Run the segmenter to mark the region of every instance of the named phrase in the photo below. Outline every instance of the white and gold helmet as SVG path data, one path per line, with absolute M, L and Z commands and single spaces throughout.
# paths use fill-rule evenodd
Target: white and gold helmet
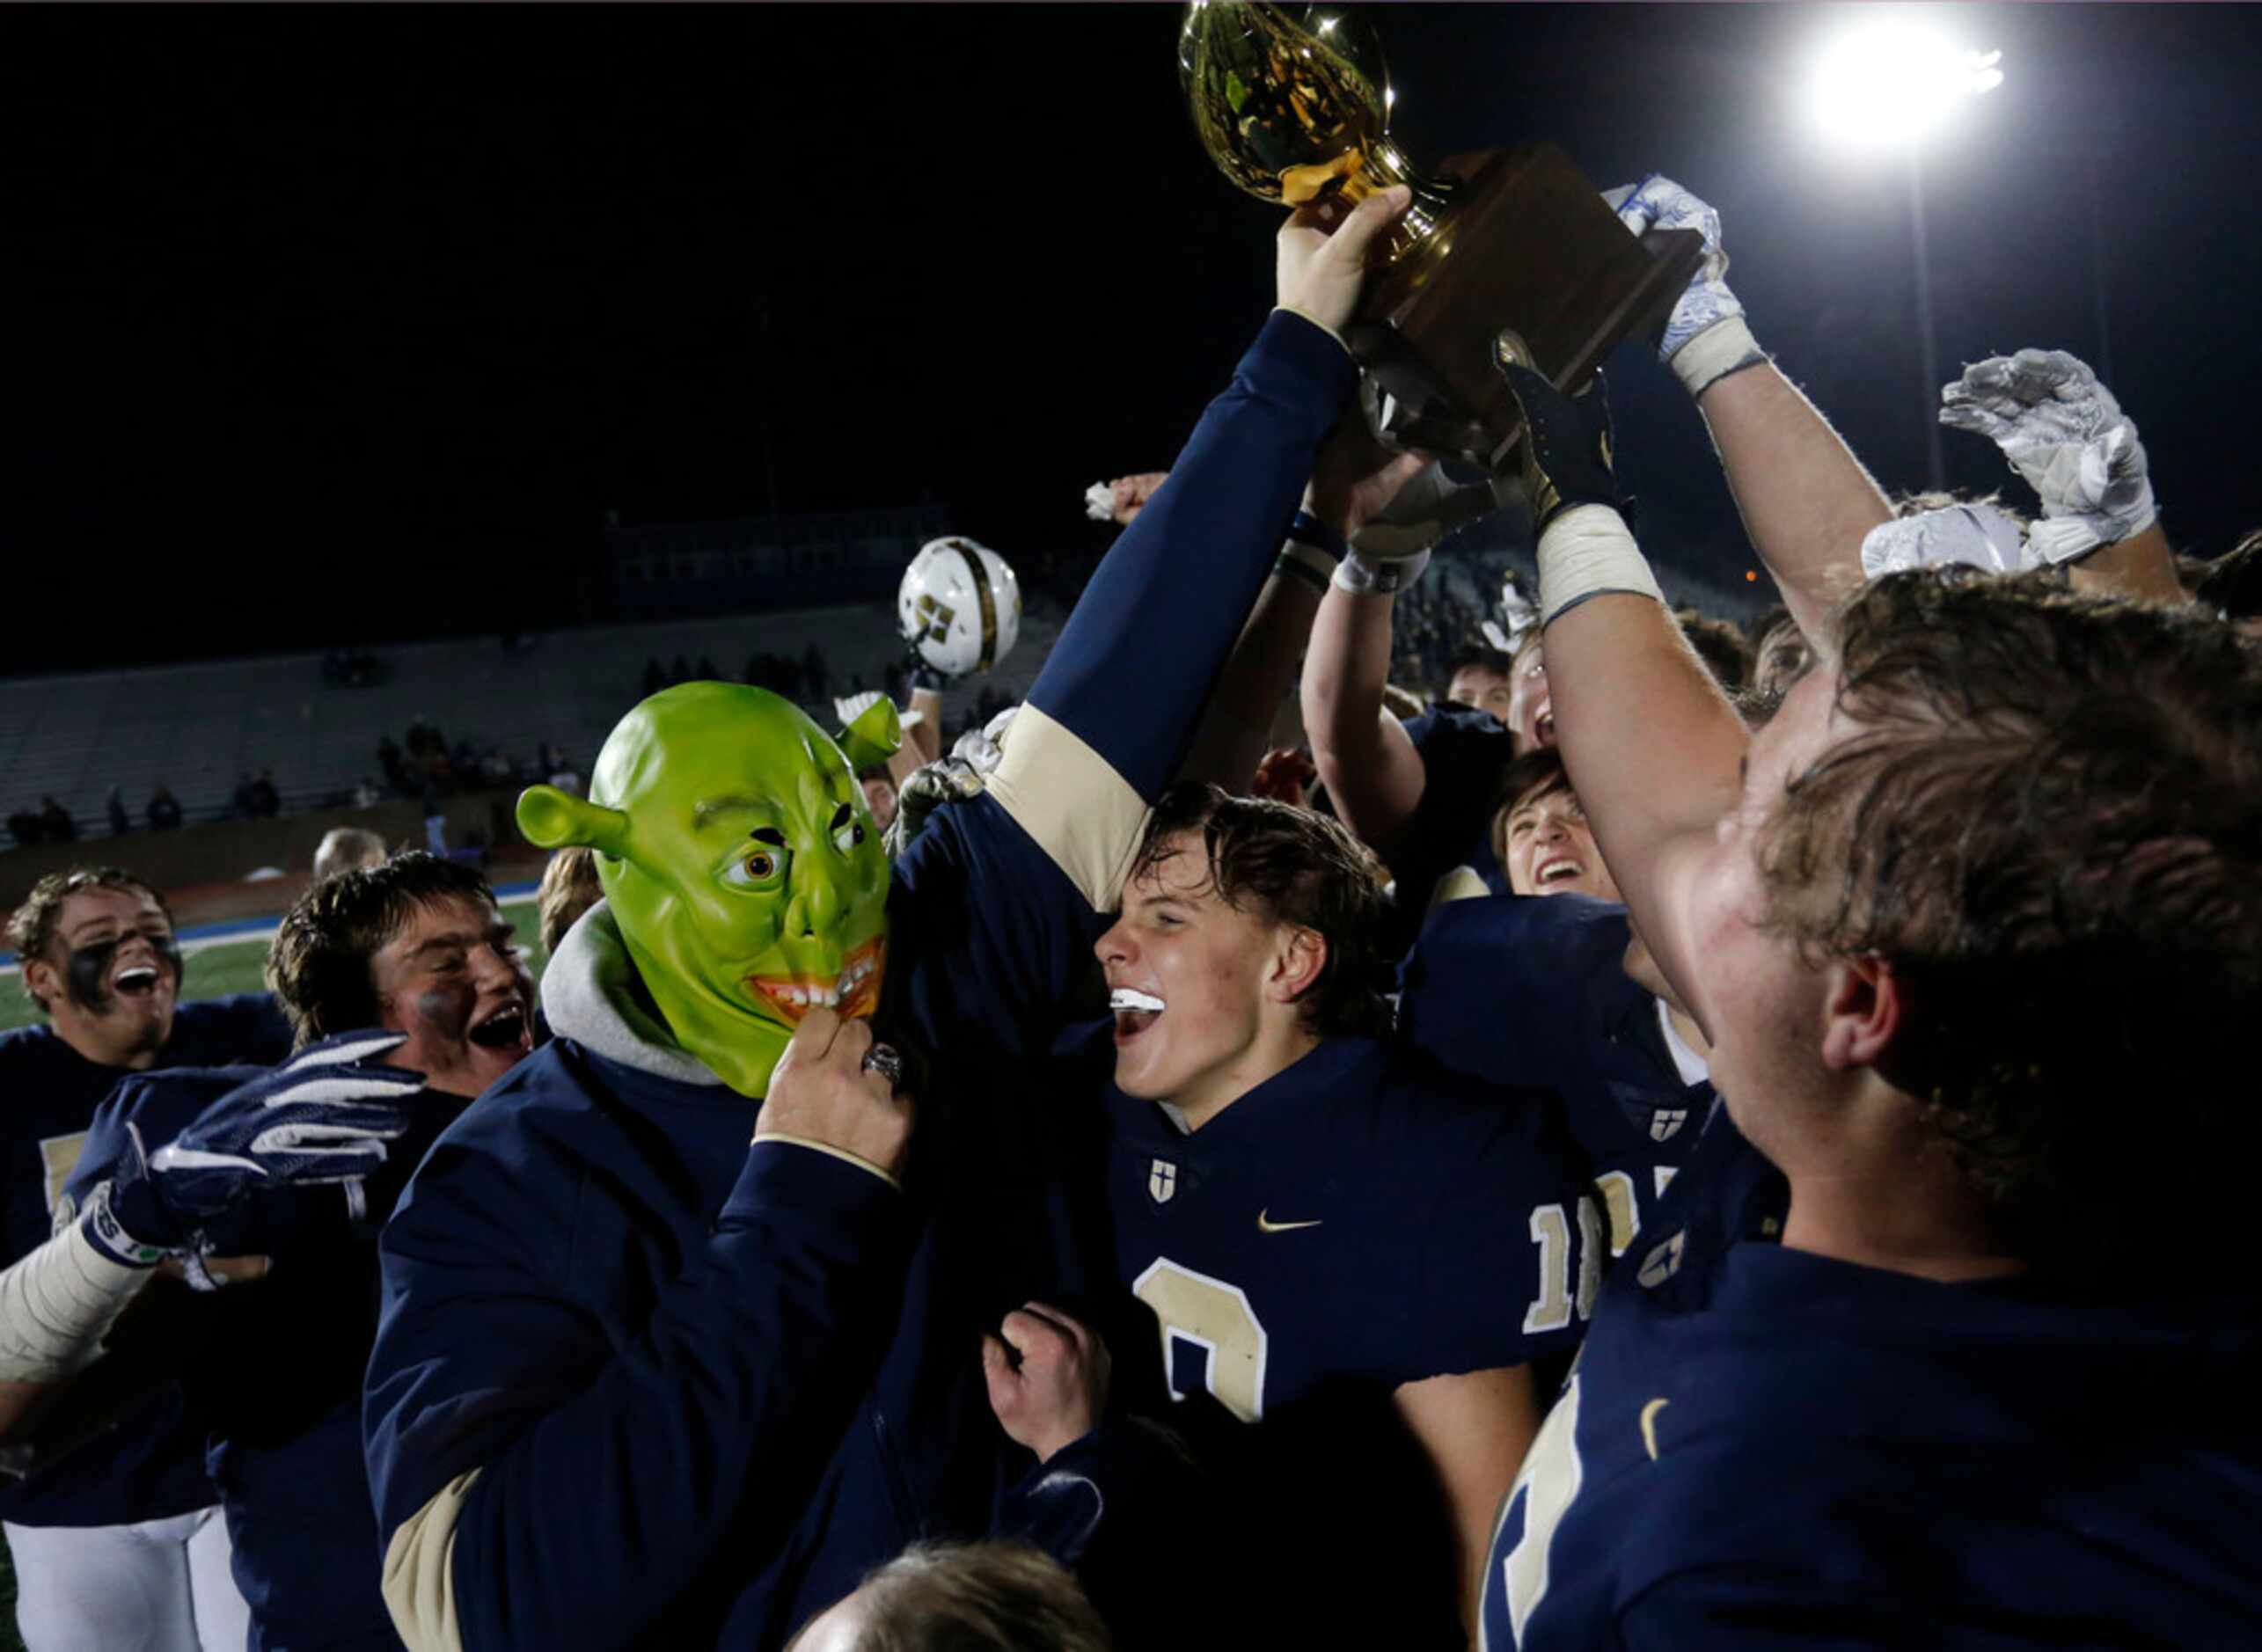
M 958 678 L 990 670 L 1003 661 L 1016 642 L 1021 614 L 1021 600 L 1014 571 L 1000 555 L 970 539 L 955 536 L 933 540 L 922 547 L 906 568 L 898 592 L 899 630 L 905 641 L 929 667 L 948 677 Z

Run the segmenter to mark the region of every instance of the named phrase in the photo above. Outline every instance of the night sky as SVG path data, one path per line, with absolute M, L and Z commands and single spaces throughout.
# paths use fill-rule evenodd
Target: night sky
M 960 529 L 999 548 L 1105 541 L 1079 510 L 1089 480 L 1164 464 L 1270 303 L 1271 214 L 1227 186 L 1196 144 L 1176 90 L 1173 7 L 14 8 L 0 14 L 0 319 L 9 426 L 0 526 L 15 598 L 2 669 L 18 672 L 544 626 L 582 618 L 607 511 L 630 523 L 942 500 Z M 2170 536 L 2205 554 L 2262 521 L 2252 458 L 2262 18 L 2247 6 L 1936 7 L 1971 46 L 2002 49 L 2007 84 L 1972 107 L 1924 160 L 1943 378 L 1978 355 L 2036 343 L 2098 358 L 2089 167 L 2097 168 L 2113 386 L 2142 428 Z M 1892 488 L 1922 482 L 1906 171 L 1823 151 L 1796 97 L 1812 47 L 1848 14 L 1790 6 L 1390 8 L 1380 19 L 1398 95 L 1396 133 L 1416 159 L 1533 137 L 1559 141 L 1600 186 L 1664 170 L 1717 204 L 1753 328 Z M 1748 558 L 1687 398 L 1643 351 L 1612 362 L 1624 470 L 1658 559 L 1738 579 Z M 1951 480 L 1991 486 L 2005 474 L 1984 443 L 1948 434 Z

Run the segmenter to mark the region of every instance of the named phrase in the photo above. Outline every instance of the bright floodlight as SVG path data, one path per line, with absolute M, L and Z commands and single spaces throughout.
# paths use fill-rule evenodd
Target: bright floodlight
M 1823 55 L 1814 80 L 1814 110 L 1824 127 L 1843 142 L 1872 148 L 1907 145 L 1935 128 L 1966 99 L 2001 85 L 2000 52 L 1981 53 L 1961 49 L 1922 19 L 1901 16 L 1869 22 L 1837 40 Z

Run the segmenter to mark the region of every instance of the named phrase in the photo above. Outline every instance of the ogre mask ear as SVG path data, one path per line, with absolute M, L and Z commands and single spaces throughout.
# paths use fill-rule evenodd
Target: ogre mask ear
M 570 845 L 584 846 L 617 859 L 622 852 L 627 837 L 628 816 L 619 811 L 588 801 L 549 785 L 535 785 L 521 793 L 515 813 L 520 830 L 531 843 L 548 850 Z
M 903 746 L 903 736 L 897 708 L 884 694 L 846 726 L 836 737 L 853 770 L 859 772 L 886 762 Z

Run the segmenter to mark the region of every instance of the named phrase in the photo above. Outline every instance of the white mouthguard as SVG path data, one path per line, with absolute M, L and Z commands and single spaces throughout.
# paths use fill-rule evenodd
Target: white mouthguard
M 1159 1013 L 1167 1007 L 1161 999 L 1131 989 L 1115 989 L 1110 995 L 1110 1010 L 1130 1010 Z

